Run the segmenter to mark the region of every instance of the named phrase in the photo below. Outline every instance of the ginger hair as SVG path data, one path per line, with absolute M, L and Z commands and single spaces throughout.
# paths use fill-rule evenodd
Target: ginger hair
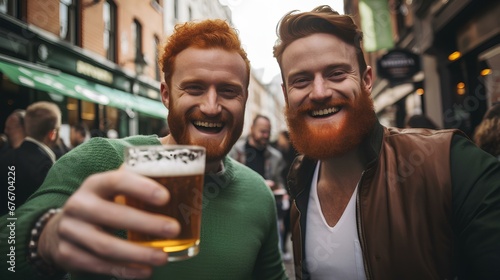
M 250 63 L 246 52 L 242 47 L 241 42 L 238 36 L 236 29 L 232 28 L 227 22 L 221 19 L 209 19 L 197 22 L 188 22 L 176 25 L 174 32 L 167 40 L 166 44 L 162 45 L 160 50 L 159 65 L 163 72 L 165 81 L 170 85 L 171 79 L 174 69 L 176 56 L 184 50 L 190 47 L 205 49 L 219 48 L 228 51 L 238 53 L 243 59 L 246 65 L 247 75 L 247 82 L 246 86 L 248 87 L 250 72 Z

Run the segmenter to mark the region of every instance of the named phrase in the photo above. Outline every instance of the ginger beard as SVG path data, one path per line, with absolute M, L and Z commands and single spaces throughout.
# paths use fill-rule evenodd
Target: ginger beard
M 311 158 L 320 160 L 342 155 L 356 148 L 370 132 L 376 120 L 373 103 L 367 90 L 363 89 L 357 100 L 341 100 L 342 104 L 335 103 L 323 104 L 316 106 L 315 104 L 302 106 L 293 111 L 287 106 L 285 110 L 291 140 L 298 152 Z M 342 110 L 346 113 L 340 123 L 336 123 L 319 125 L 314 125 L 308 122 L 309 114 L 312 110 L 332 107 L 335 105 L 342 105 Z
M 196 109 L 189 111 L 185 114 L 175 109 L 175 106 L 170 106 L 169 110 L 169 114 L 167 119 L 171 134 L 178 144 L 203 146 L 206 150 L 206 155 L 207 161 L 214 161 L 223 159 L 241 135 L 243 127 L 243 120 L 236 120 L 231 115 L 224 111 L 218 118 L 208 118 L 202 113 Z M 225 130 L 226 134 L 222 143 L 209 137 L 195 137 L 189 134 L 188 127 L 190 126 L 194 126 L 193 121 L 220 122 L 224 124 L 223 130 Z M 174 104 L 172 99 L 169 104 Z

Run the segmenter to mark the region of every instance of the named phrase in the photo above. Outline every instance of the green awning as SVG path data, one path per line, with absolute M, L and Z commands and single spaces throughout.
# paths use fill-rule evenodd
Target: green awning
M 91 82 L 87 80 L 52 69 L 35 66 L 31 67 L 25 63 L 18 63 L 0 60 L 0 72 L 2 72 L 14 83 L 23 86 L 82 100 L 126 110 L 132 110 L 154 117 L 165 119 L 167 115 L 168 111 L 161 102 L 135 95 L 119 90 Z

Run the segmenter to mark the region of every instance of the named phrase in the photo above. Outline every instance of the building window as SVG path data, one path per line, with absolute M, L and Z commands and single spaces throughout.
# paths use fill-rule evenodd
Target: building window
M 155 53 L 155 59 L 156 61 L 157 60 L 159 56 L 159 52 L 160 40 L 158 36 L 154 36 L 154 49 L 153 53 Z M 157 81 L 160 81 L 161 79 L 161 69 L 159 68 L 159 64 L 155 61 L 154 65 L 155 65 L 155 77 Z
M 174 0 L 174 5 L 173 9 L 174 13 L 174 18 L 177 22 L 179 19 L 179 2 L 178 0 Z
M 116 62 L 116 7 L 113 1 L 108 0 L 104 3 L 103 10 L 104 31 L 103 35 L 103 39 L 104 49 L 106 53 L 106 58 L 111 61 Z
M 135 56 L 135 60 L 133 61 L 142 61 L 143 59 L 142 37 L 142 27 L 140 23 L 136 20 L 134 20 L 132 27 L 132 39 L 134 43 Z M 138 69 L 137 66 L 139 65 L 136 65 L 136 69 Z M 141 73 L 136 73 L 139 74 L 143 74 Z
M 0 0 L 0 13 L 7 14 L 9 10 L 8 8 L 11 1 L 7 0 Z
M 22 12 L 23 10 L 26 6 L 26 1 L 28 0 L 0 0 L 0 13 L 9 15 L 16 18 L 24 20 Z
M 151 0 L 151 6 L 157 11 L 161 13 L 162 12 L 162 8 L 161 1 L 159 0 Z
M 59 35 L 62 40 L 75 44 L 76 42 L 76 30 L 77 32 L 76 24 L 77 26 L 76 19 L 77 19 L 75 5 L 73 0 L 60 0 L 59 19 L 60 27 L 60 31 Z

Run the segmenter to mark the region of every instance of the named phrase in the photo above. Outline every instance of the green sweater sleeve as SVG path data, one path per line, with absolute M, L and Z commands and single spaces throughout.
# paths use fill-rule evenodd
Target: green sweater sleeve
M 494 157 L 483 151 L 464 137 L 454 136 L 451 149 L 451 172 L 453 188 L 453 223 L 455 236 L 456 252 L 458 259 L 459 278 L 470 279 L 498 279 L 500 272 L 500 162 Z
M 93 138 L 86 143 L 79 146 L 65 155 L 54 164 L 42 185 L 23 205 L 17 205 L 15 211 L 2 217 L 0 221 L 0 247 L 1 255 L 0 268 L 2 279 L 17 280 L 31 280 L 42 279 L 33 269 L 26 259 L 31 230 L 39 217 L 49 209 L 62 207 L 66 201 L 79 187 L 86 178 L 92 174 L 115 169 L 119 167 L 123 160 L 123 150 L 125 146 L 139 142 L 143 144 L 159 144 L 157 137 L 135 137 L 122 140 L 112 140 L 101 138 Z M 16 176 L 23 176 L 23 174 L 16 174 Z

